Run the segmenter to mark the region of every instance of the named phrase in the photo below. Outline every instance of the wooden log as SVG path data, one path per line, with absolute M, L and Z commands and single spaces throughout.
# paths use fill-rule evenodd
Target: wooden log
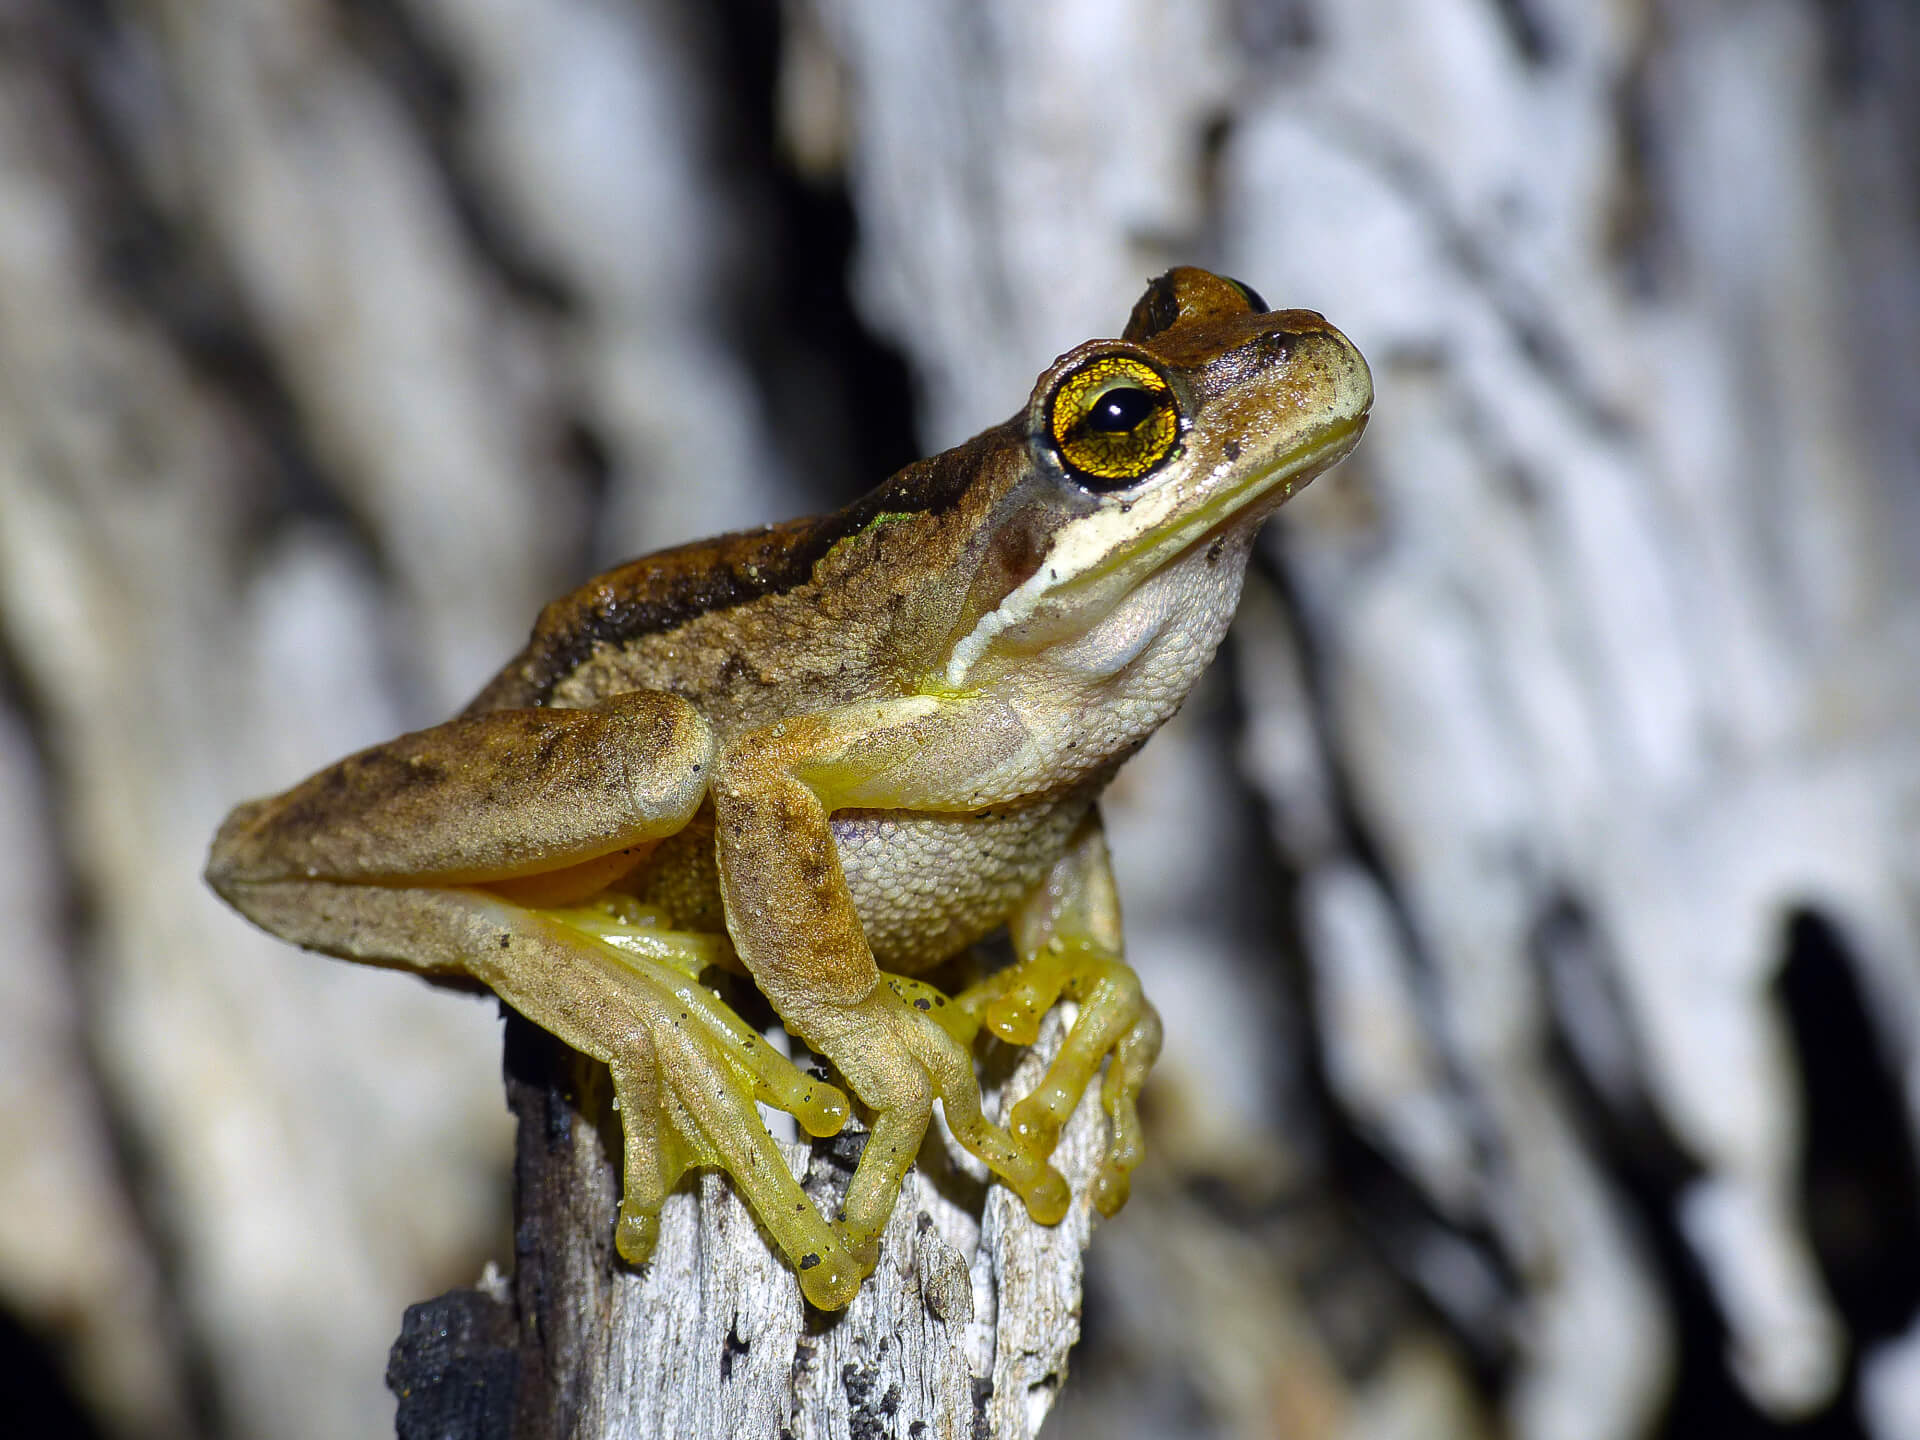
M 728 1440 L 749 1436 L 860 1440 L 883 1435 L 1031 1440 L 1061 1389 L 1080 1323 L 1082 1256 L 1095 1220 L 1085 1194 L 1104 1148 L 1106 1122 L 1091 1092 L 1065 1131 L 1055 1159 L 1075 1188 L 1075 1205 L 1060 1226 L 1043 1227 L 942 1134 L 931 1135 L 882 1239 L 880 1265 L 845 1311 L 824 1314 L 803 1302 L 795 1278 L 721 1174 L 705 1173 L 668 1198 L 654 1260 L 636 1269 L 617 1260 L 612 1245 L 620 1138 L 606 1070 L 512 1017 L 505 1060 L 509 1100 L 518 1122 L 514 1275 L 412 1306 L 389 1368 L 402 1437 L 622 1437 L 627 1440 Z M 810 1197 L 831 1214 L 851 1172 L 860 1136 L 783 1147 Z M 990 1108 L 1032 1089 L 1063 1034 L 1070 1007 L 1049 1018 L 1037 1048 L 1017 1054 L 1000 1046 L 989 1058 Z

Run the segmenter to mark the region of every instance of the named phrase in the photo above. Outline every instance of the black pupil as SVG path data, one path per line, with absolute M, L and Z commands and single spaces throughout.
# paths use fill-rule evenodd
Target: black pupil
M 1151 415 L 1156 406 L 1157 398 L 1153 392 L 1137 387 L 1124 386 L 1107 390 L 1098 397 L 1085 422 L 1088 429 L 1098 433 L 1119 433 L 1131 431 Z

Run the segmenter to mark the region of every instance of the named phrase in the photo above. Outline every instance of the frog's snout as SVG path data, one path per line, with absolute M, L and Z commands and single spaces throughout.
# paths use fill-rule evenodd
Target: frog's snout
M 259 821 L 272 805 L 270 798 L 260 798 L 237 805 L 224 820 L 212 843 L 203 873 L 204 881 L 224 899 L 244 911 L 240 898 L 246 882 L 271 877 L 263 873 L 253 834 Z
M 1352 417 L 1357 429 L 1364 426 L 1369 416 L 1374 394 L 1370 368 L 1361 352 L 1342 332 L 1328 327 L 1327 334 L 1331 341 L 1337 342 L 1337 353 L 1329 363 L 1329 373 L 1332 381 L 1335 406 Z
M 1258 344 L 1265 361 L 1286 376 L 1285 385 L 1335 429 L 1351 429 L 1356 437 L 1368 418 L 1373 398 L 1371 371 L 1357 346 L 1315 311 L 1299 310 L 1269 314 Z

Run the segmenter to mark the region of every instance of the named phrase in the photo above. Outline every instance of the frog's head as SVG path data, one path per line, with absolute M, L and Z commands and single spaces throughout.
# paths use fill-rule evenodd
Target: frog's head
M 1353 344 L 1312 310 L 1270 311 L 1249 286 L 1185 266 L 1156 279 L 1135 307 L 1121 339 L 1088 342 L 1061 357 L 1037 381 L 1025 416 L 1025 477 L 1005 495 L 995 539 L 1006 584 L 987 605 L 975 604 L 969 629 L 953 651 L 947 678 L 957 685 L 989 654 L 1032 653 L 1099 622 L 1158 573 L 1197 551 L 1220 553 L 1219 540 L 1242 540 L 1273 510 L 1352 450 L 1365 426 L 1373 394 L 1368 366 Z

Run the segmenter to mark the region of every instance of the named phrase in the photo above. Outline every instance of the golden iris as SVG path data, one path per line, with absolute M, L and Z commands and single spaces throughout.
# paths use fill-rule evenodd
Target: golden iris
M 1121 488 L 1145 477 L 1173 453 L 1179 437 L 1178 405 L 1164 377 L 1153 367 L 1127 354 L 1097 357 L 1065 377 L 1056 389 L 1049 413 L 1050 436 L 1069 469 L 1084 483 L 1095 489 Z

